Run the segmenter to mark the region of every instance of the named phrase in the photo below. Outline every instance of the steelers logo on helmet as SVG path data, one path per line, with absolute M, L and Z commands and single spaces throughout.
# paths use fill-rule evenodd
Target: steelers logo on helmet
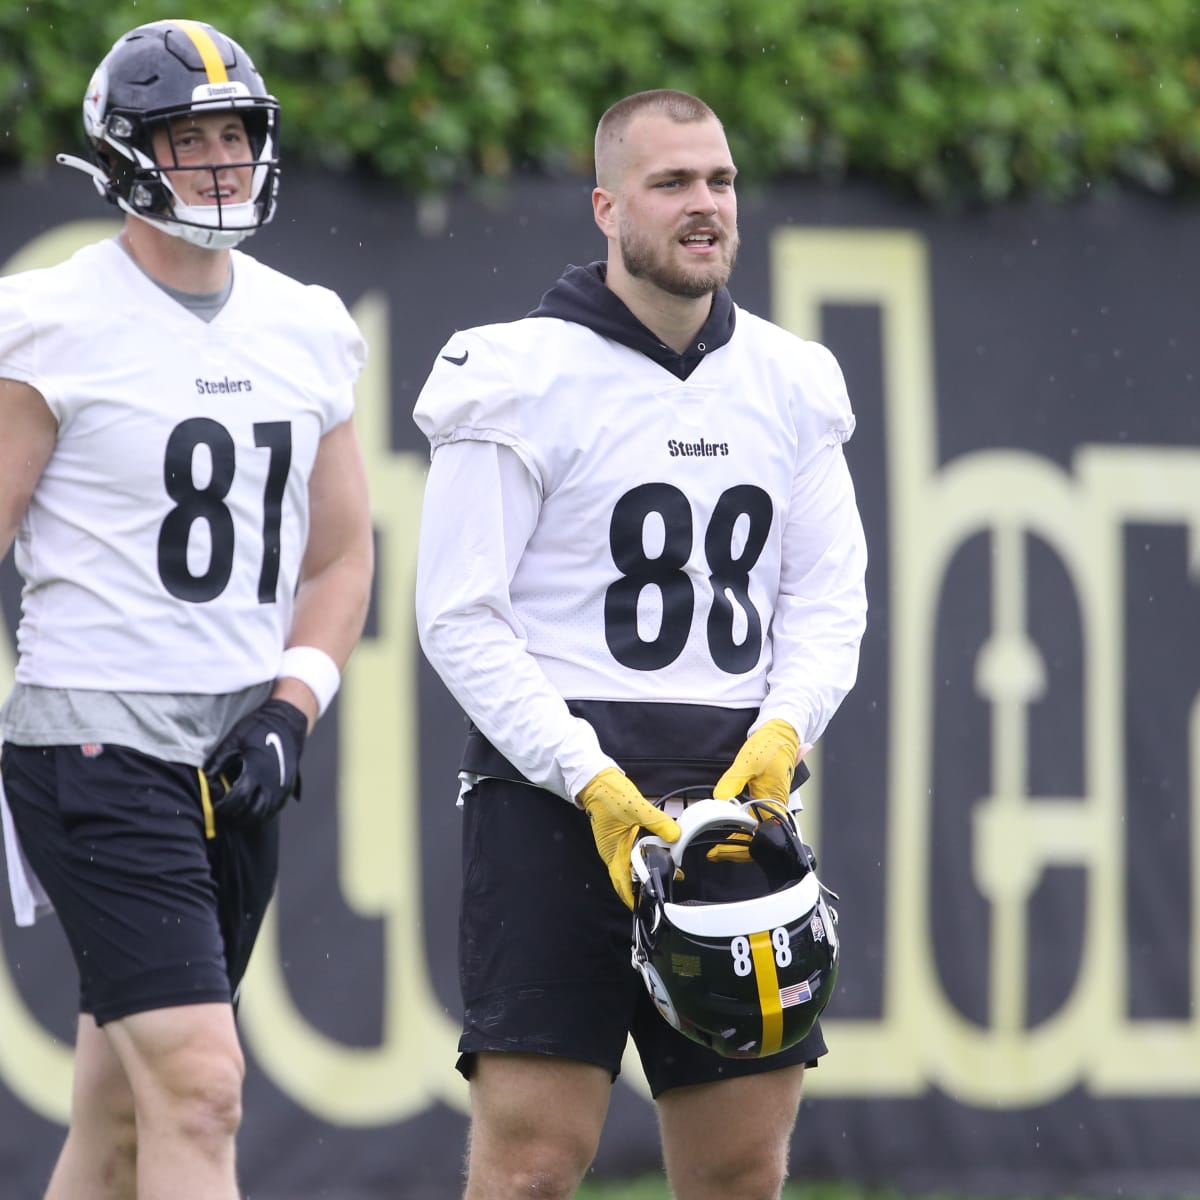
M 83 126 L 91 153 L 90 161 L 60 153 L 57 161 L 89 173 L 101 195 L 124 211 L 168 233 L 209 249 L 232 247 L 271 220 L 275 212 L 279 174 L 278 143 L 278 106 L 248 55 L 237 43 L 206 23 L 188 20 L 161 20 L 137 27 L 118 40 L 94 73 L 83 101 Z M 181 164 L 173 150 L 170 163 L 159 163 L 154 146 L 155 130 L 171 130 L 175 121 L 229 112 L 244 126 L 248 151 L 244 160 Z M 211 196 L 211 202 L 187 203 L 171 180 L 196 171 L 210 186 L 199 189 Z M 249 182 L 235 198 L 221 185 L 221 178 L 241 177 Z
M 641 973 L 650 995 L 658 1011 L 667 1022 L 676 1029 L 680 1029 L 680 1020 L 672 1002 L 668 991 L 657 971 L 648 961 L 641 965 Z
M 636 899 L 633 920 L 633 959 L 660 1014 L 684 1035 L 726 1057 L 759 1059 L 793 1047 L 809 1034 L 832 996 L 837 980 L 840 952 L 831 892 L 818 880 L 813 853 L 803 842 L 793 816 L 774 807 L 705 798 L 691 802 L 680 816 L 681 836 L 674 845 L 647 834 L 636 842 L 632 854 Z M 748 853 L 716 861 L 708 853 L 724 843 L 735 834 Z
M 83 122 L 86 136 L 92 141 L 103 136 L 104 116 L 108 95 L 108 73 L 105 63 L 100 63 L 89 82 L 83 101 Z

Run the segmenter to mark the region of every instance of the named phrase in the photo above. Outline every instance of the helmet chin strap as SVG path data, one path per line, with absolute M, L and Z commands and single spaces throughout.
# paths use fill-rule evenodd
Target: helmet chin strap
M 179 222 L 166 222 L 147 217 L 142 218 L 171 234 L 198 246 L 214 249 L 232 248 L 256 231 L 254 202 L 250 201 L 218 206 L 222 219 L 243 219 L 249 224 L 220 227 L 206 223 L 219 211 L 217 205 L 185 205 L 177 200 L 173 208 Z
M 137 219 L 171 236 L 179 238 L 199 247 L 216 250 L 232 248 L 255 232 L 255 228 L 225 229 L 184 224 L 158 219 L 137 211 L 122 198 L 117 198 L 119 207 Z M 176 211 L 182 210 L 188 215 L 195 210 L 195 206 L 176 205 Z

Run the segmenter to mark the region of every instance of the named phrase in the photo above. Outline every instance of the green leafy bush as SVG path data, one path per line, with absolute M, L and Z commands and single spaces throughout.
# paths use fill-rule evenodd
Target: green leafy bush
M 1020 194 L 1064 198 L 1112 181 L 1166 194 L 1191 188 L 1200 176 L 1200 5 L 1193 0 L 441 0 L 209 0 L 198 15 L 246 45 L 282 104 L 288 157 L 344 169 L 366 168 L 417 194 L 500 180 L 517 171 L 588 172 L 595 119 L 609 103 L 632 90 L 678 86 L 705 97 L 722 116 L 742 172 L 759 180 L 789 175 L 874 177 L 938 202 L 997 202 Z M 141 21 L 179 15 L 179 4 L 152 0 L 95 8 L 68 0 L 0 0 L 0 164 L 40 164 L 79 142 L 79 102 L 92 67 L 118 35 Z

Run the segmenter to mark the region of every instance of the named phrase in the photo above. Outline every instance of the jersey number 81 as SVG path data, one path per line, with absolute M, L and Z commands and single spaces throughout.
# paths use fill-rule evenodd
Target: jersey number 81
M 158 571 L 165 588 L 176 598 L 196 604 L 211 601 L 227 587 L 233 568 L 235 534 L 233 516 L 224 501 L 234 482 L 236 458 L 234 439 L 223 425 L 209 418 L 193 418 L 176 425 L 168 439 L 164 462 L 164 486 L 174 504 L 161 525 L 158 542 Z M 258 582 L 258 603 L 275 603 L 280 563 L 280 532 L 283 497 L 290 468 L 292 451 L 291 424 L 283 421 L 254 424 L 255 445 L 269 452 L 269 464 L 263 496 L 263 553 Z M 188 563 L 188 544 L 194 522 L 205 521 L 210 529 L 211 552 L 207 569 L 200 575 L 193 574 Z M 193 472 L 194 452 L 199 445 L 207 446 L 211 459 L 211 475 L 205 487 L 197 487 Z

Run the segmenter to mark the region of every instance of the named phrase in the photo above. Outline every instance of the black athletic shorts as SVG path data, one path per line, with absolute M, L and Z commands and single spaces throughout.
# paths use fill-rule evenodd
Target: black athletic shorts
M 26 747 L 5 743 L 0 759 L 5 793 L 26 858 L 56 909 L 80 973 L 80 1008 L 100 1024 L 138 1012 L 195 1003 L 228 1002 L 234 998 L 275 885 L 278 860 L 278 821 L 255 827 L 223 827 L 215 818 L 196 767 L 165 762 L 121 746 Z
M 616 894 L 594 843 L 586 813 L 541 788 L 499 779 L 484 779 L 464 797 L 463 890 L 459 940 L 460 980 L 465 1011 L 458 1069 L 469 1079 L 478 1052 L 520 1052 L 564 1057 L 604 1066 L 616 1079 L 629 1034 L 634 1038 L 653 1096 L 676 1087 L 759 1073 L 799 1064 L 813 1065 L 826 1048 L 818 1025 L 799 1045 L 765 1059 L 727 1059 L 676 1032 L 657 1011 L 631 959 L 632 915 Z

